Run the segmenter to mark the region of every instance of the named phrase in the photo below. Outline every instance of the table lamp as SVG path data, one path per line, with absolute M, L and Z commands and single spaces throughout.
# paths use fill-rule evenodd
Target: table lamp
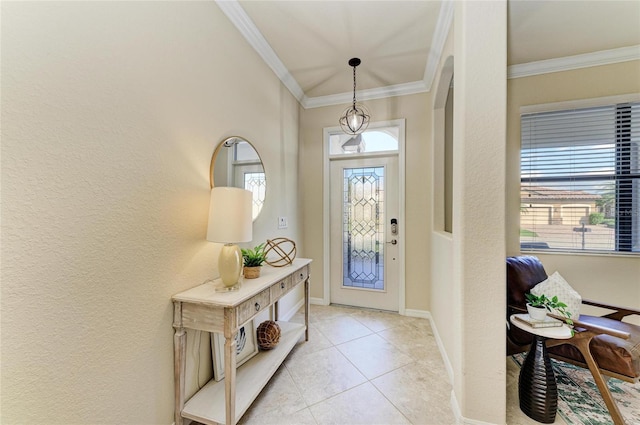
M 240 248 L 235 244 L 239 242 L 248 242 L 252 240 L 252 192 L 243 189 L 232 187 L 214 187 L 211 192 L 207 236 L 207 240 L 213 242 L 224 243 L 218 258 L 218 267 L 221 279 L 224 285 L 224 290 L 233 290 L 238 288 L 237 284 L 242 271 L 243 259 Z

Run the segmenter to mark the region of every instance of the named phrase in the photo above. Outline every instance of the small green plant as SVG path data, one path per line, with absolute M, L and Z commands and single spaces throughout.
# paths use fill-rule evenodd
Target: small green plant
M 548 298 L 545 294 L 537 295 L 528 292 L 525 296 L 527 300 L 528 304 L 534 307 L 543 307 L 550 312 L 556 312 L 565 317 L 564 322 L 571 326 L 573 325 L 573 321 L 571 319 L 571 313 L 566 310 L 567 305 L 559 300 L 557 296 L 553 296 L 552 298 Z
M 593 225 L 597 225 L 603 222 L 604 218 L 604 214 L 602 213 L 591 213 L 589 216 L 589 224 Z
M 245 267 L 257 267 L 262 266 L 262 264 L 266 259 L 266 254 L 264 249 L 265 243 L 263 243 L 252 249 L 241 249 Z

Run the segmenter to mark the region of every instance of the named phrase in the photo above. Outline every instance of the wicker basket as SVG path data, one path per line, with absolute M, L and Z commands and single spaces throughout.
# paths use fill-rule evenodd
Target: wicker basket
M 251 267 L 245 267 L 247 266 L 243 267 L 243 276 L 247 279 L 252 279 L 257 278 L 260 276 L 261 266 Z

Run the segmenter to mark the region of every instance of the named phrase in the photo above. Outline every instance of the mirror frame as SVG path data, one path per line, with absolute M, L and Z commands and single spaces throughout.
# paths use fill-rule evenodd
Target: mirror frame
M 258 151 L 252 143 L 243 137 L 239 136 L 231 136 L 226 138 L 219 142 L 214 151 L 211 158 L 209 174 L 210 182 L 210 186 L 211 190 L 215 185 L 215 181 L 214 174 L 215 163 L 220 152 L 224 148 L 231 148 L 236 141 L 241 142 L 245 142 L 249 144 L 256 154 L 260 162 L 262 170 L 265 175 L 265 201 L 267 196 L 266 173 L 263 161 Z M 260 209 L 256 216 L 253 220 L 255 221 L 259 216 L 264 206 L 264 204 Z

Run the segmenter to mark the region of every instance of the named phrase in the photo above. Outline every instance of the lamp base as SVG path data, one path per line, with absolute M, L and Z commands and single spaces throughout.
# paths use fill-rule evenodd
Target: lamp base
M 228 286 L 217 287 L 215 288 L 215 292 L 232 292 L 240 290 L 241 284 L 239 281 L 236 285 L 231 286 L 227 287 Z
M 224 287 L 232 287 L 238 284 L 242 269 L 243 259 L 240 249 L 236 244 L 224 244 L 220 252 L 218 260 L 218 267 L 221 279 L 223 283 Z

